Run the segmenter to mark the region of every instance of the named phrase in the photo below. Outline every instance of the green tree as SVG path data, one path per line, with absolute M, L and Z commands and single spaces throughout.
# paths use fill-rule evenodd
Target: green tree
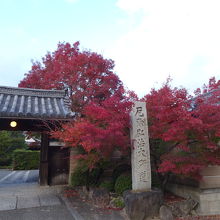
M 26 149 L 25 138 L 22 132 L 10 131 L 0 131 L 0 166 L 7 166 L 11 164 L 12 160 L 12 154 L 15 149 Z

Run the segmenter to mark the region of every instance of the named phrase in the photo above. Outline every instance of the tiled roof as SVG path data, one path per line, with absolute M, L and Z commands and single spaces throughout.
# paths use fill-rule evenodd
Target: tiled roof
M 70 109 L 70 101 L 68 97 L 63 90 L 44 90 L 38 89 L 20 88 L 8 87 L 0 86 L 0 118 L 16 118 L 47 119 L 68 119 L 73 117 L 74 113 Z

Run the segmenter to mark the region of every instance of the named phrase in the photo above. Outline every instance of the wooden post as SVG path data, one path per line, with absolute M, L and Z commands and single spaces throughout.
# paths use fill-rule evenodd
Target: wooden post
M 48 154 L 49 142 L 49 138 L 48 134 L 42 133 L 41 136 L 41 145 L 40 162 L 40 169 L 39 173 L 40 179 L 40 184 L 41 186 L 45 186 L 48 185 Z

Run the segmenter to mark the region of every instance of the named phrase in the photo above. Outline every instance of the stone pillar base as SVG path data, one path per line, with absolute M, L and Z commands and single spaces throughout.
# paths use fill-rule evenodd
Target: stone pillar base
M 160 207 L 163 203 L 163 193 L 159 190 L 150 190 L 152 191 L 140 192 L 128 191 L 124 192 L 123 197 L 124 197 L 126 214 L 127 214 L 130 220 L 146 220 L 159 215 L 159 211 Z

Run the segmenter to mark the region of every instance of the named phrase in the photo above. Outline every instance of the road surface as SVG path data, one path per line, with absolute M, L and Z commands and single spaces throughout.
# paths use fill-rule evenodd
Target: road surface
M 0 220 L 64 220 L 62 219 L 69 220 L 75 220 L 71 212 L 66 206 L 61 198 L 60 192 L 62 191 L 62 187 L 56 186 L 58 187 L 42 187 L 35 183 L 25 183 L 21 184 L 16 184 L 0 185 Z
M 39 176 L 39 170 L 26 170 L 18 171 L 4 170 L 0 170 L 0 185 L 16 184 L 31 183 L 38 182 Z

